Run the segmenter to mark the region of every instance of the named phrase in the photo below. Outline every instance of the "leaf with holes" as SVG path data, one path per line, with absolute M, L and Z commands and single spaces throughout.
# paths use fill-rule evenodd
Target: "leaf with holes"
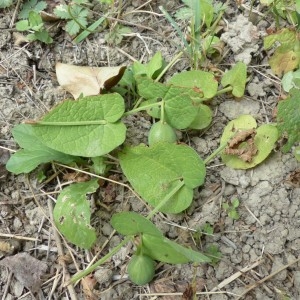
M 92 157 L 101 156 L 108 153 L 123 143 L 125 139 L 126 131 L 126 127 L 120 120 L 124 112 L 124 99 L 118 94 L 105 94 L 105 95 L 85 97 L 76 101 L 71 100 L 67 100 L 57 106 L 33 126 L 34 134 L 47 146 L 55 150 L 75 156 Z
M 76 245 L 83 248 L 88 249 L 92 246 L 96 239 L 96 234 L 94 228 L 91 227 L 90 222 L 91 213 L 90 208 L 90 203 L 86 198 L 86 194 L 94 193 L 98 189 L 98 184 L 96 179 L 86 182 L 73 184 L 63 190 L 60 194 L 57 200 L 53 213 L 55 223 L 60 232 L 67 238 L 67 240 Z

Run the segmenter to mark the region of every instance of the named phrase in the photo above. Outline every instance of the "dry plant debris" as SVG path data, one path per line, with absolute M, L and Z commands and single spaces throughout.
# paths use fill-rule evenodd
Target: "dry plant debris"
M 225 148 L 224 153 L 230 155 L 236 155 L 244 161 L 247 162 L 251 162 L 254 156 L 257 154 L 258 150 L 255 144 L 254 143 L 254 138 L 256 134 L 256 130 L 254 129 L 250 129 L 248 130 L 238 131 L 236 135 L 228 142 L 228 146 Z
M 4 266 L 14 273 L 14 275 L 23 285 L 34 293 L 38 292 L 40 288 L 42 282 L 41 280 L 41 276 L 44 275 L 47 269 L 47 264 L 35 258 L 24 252 L 25 253 L 19 253 L 13 256 L 8 256 L 4 258 L 4 259 L 0 261 L 0 265 Z

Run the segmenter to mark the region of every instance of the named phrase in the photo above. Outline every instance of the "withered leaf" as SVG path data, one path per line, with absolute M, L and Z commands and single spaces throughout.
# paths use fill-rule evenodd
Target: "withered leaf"
M 117 67 L 100 67 L 78 66 L 68 64 L 58 63 L 56 65 L 56 71 L 57 79 L 60 85 L 65 89 L 72 94 L 76 100 L 80 95 L 87 96 L 98 95 L 104 89 L 108 90 L 118 83 L 122 77 L 126 68 L 125 66 Z
M 44 275 L 47 269 L 47 264 L 33 257 L 26 253 L 19 253 L 13 256 L 9 256 L 5 258 L 0 261 L 0 265 L 7 267 L 11 271 L 12 271 L 17 280 L 19 280 L 23 285 L 34 293 L 35 293 L 40 289 L 41 283 L 41 276 Z

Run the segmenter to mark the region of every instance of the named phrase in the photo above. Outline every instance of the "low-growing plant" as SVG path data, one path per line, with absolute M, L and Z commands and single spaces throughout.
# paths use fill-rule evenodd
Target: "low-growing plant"
M 123 212 L 112 215 L 111 223 L 114 229 L 125 237 L 122 242 L 92 266 L 74 276 L 72 283 L 88 274 L 107 260 L 128 242 L 134 241 L 136 248 L 135 256 L 129 265 L 129 275 L 136 284 L 144 284 L 153 278 L 153 260 L 174 264 L 190 262 L 200 263 L 213 261 L 209 255 L 182 246 L 166 238 L 150 220 L 158 211 L 175 214 L 180 213 L 189 207 L 193 200 L 193 191 L 204 183 L 206 171 L 205 165 L 220 152 L 225 163 L 230 166 L 244 169 L 253 167 L 264 160 L 271 151 L 278 135 L 275 125 L 262 125 L 256 130 L 256 121 L 250 116 L 243 116 L 230 122 L 225 129 L 221 141 L 220 147 L 203 161 L 194 149 L 184 144 L 176 144 L 171 130 L 203 129 L 211 124 L 212 114 L 208 101 L 217 95 L 230 92 L 239 98 L 243 94 L 246 82 L 246 67 L 241 62 L 223 74 L 220 86 L 213 73 L 201 71 L 188 71 L 176 74 L 166 83 L 157 82 L 165 70 L 162 56 L 158 54 L 146 65 L 135 64 L 124 74 L 123 89 L 129 84 L 136 87 L 136 92 L 139 97 L 131 109 L 126 111 L 124 98 L 116 92 L 93 96 L 82 97 L 76 100 L 65 100 L 40 119 L 15 126 L 13 136 L 22 149 L 12 155 L 6 166 L 8 170 L 16 174 L 27 173 L 33 170 L 40 164 L 54 161 L 62 163 L 64 167 L 79 170 L 88 167 L 97 173 L 88 173 L 93 179 L 87 182 L 75 183 L 63 189 L 58 197 L 53 213 L 56 226 L 65 237 L 72 243 L 83 248 L 91 248 L 96 240 L 96 231 L 91 225 L 91 211 L 85 195 L 95 192 L 98 188 L 98 178 L 111 181 L 109 178 L 95 174 L 109 169 L 109 164 L 118 162 L 120 168 L 130 184 L 130 189 L 153 208 L 146 218 L 134 212 Z M 129 146 L 126 141 L 126 128 L 123 118 L 144 111 L 157 120 L 152 126 L 155 138 L 150 140 L 150 145 L 141 144 L 136 146 Z M 139 273 L 142 267 L 148 270 L 144 277 Z
M 234 220 L 238 220 L 240 217 L 239 212 L 238 214 L 237 208 L 239 207 L 240 203 L 238 199 L 237 198 L 233 198 L 230 203 L 224 202 L 226 203 L 222 203 L 222 207 L 227 213 L 230 218 Z
M 175 17 L 178 21 L 189 21 L 188 32 L 183 32 L 180 28 L 177 23 L 167 11 L 160 5 L 160 9 L 170 23 L 175 29 L 183 44 L 183 50 L 188 55 L 193 69 L 199 69 L 207 57 L 219 52 L 220 52 L 221 42 L 216 33 L 218 24 L 226 8 L 226 4 L 214 3 L 210 0 L 182 0 L 185 6 L 176 12 Z

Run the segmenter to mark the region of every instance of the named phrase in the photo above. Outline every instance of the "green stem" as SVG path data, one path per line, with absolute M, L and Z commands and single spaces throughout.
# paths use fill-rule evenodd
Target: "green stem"
M 76 282 L 84 277 L 88 275 L 92 272 L 99 266 L 105 262 L 109 259 L 115 254 L 126 244 L 132 239 L 132 236 L 127 236 L 122 242 L 112 249 L 109 253 L 104 256 L 99 260 L 95 263 L 86 269 L 80 272 L 79 272 L 72 277 L 69 282 L 68 282 L 64 285 L 68 285 Z
M 206 165 L 206 164 L 220 153 L 226 148 L 227 144 L 226 142 L 225 144 L 221 145 L 210 155 L 204 160 L 204 164 Z
M 161 79 L 164 74 L 174 65 L 178 62 L 179 58 L 183 55 L 183 52 L 179 52 L 168 64 L 162 71 L 155 80 L 157 82 Z
M 160 101 L 162 102 L 161 106 L 160 119 L 160 120 L 163 124 L 165 121 L 165 116 L 164 111 L 165 113 L 164 109 L 165 105 L 165 101 L 164 100 Z
M 143 110 L 145 110 L 149 108 L 156 107 L 162 105 L 162 101 L 158 101 L 160 102 L 157 102 L 143 106 L 138 107 L 133 109 L 129 111 L 124 113 L 123 116 L 127 116 Z
M 28 121 L 25 123 L 34 125 L 53 126 L 77 126 L 96 125 L 104 125 L 108 123 L 106 120 L 94 120 L 90 121 L 70 121 L 60 122 L 36 121 Z
M 155 208 L 151 211 L 147 217 L 147 219 L 151 219 L 163 206 L 167 204 L 170 199 L 180 190 L 180 188 L 184 186 L 184 181 L 182 180 L 180 180 L 176 186 L 169 192 Z
M 225 93 L 228 92 L 232 91 L 234 89 L 230 86 L 227 87 L 222 89 L 218 91 L 217 92 L 215 96 L 217 96 Z

